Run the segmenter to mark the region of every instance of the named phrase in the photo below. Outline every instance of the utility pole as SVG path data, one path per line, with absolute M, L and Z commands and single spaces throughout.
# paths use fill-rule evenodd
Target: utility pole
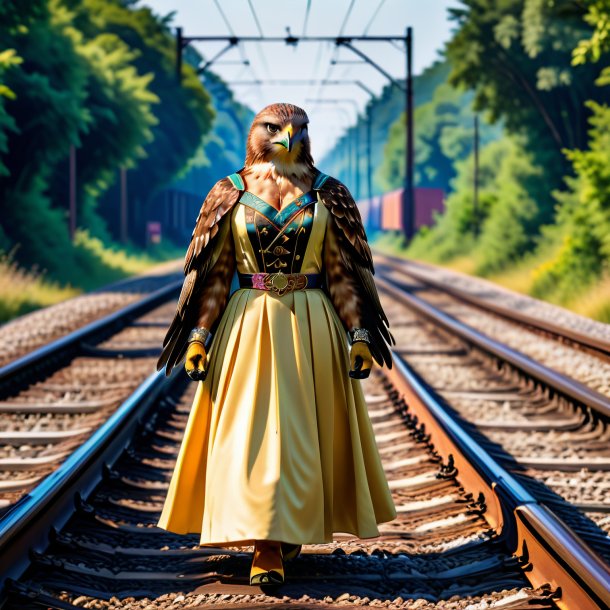
M 77 169 L 76 164 L 76 149 L 74 145 L 70 145 L 69 154 L 69 237 L 73 242 L 76 229 L 76 199 L 77 195 L 76 182 L 76 173 Z
M 183 35 L 183 31 L 181 27 L 177 27 L 176 30 L 176 78 L 179 84 L 181 82 L 182 64 L 182 59 L 184 44 Z
M 405 41 L 406 49 L 406 70 L 407 74 L 406 83 L 405 109 L 406 123 L 405 127 L 406 137 L 405 177 L 402 198 L 402 225 L 405 236 L 409 241 L 415 233 L 415 201 L 414 178 L 414 141 L 413 98 L 412 57 L 412 47 L 413 37 L 412 28 L 408 27 L 406 31 Z
M 474 157 L 473 196 L 473 232 L 475 237 L 477 237 L 480 229 L 479 222 L 479 118 L 478 114 L 474 114 Z
M 373 100 L 371 99 L 368 105 L 367 120 L 367 187 L 369 203 L 369 209 L 372 210 L 373 208 L 372 174 L 372 126 Z
M 120 171 L 120 239 L 123 244 L 126 244 L 128 240 L 128 209 L 127 186 L 127 173 L 125 168 L 121 168 Z

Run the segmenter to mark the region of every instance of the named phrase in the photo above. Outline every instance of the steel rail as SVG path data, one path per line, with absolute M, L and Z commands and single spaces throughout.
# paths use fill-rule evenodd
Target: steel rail
M 600 610 L 610 607 L 610 568 L 559 518 L 527 491 L 519 482 L 482 448 L 462 426 L 459 421 L 401 357 L 393 353 L 393 369 L 385 369 L 382 373 L 398 393 L 395 402 L 405 418 L 416 417 L 422 435 L 443 459 L 456 469 L 456 478 L 468 493 L 479 499 L 477 503 L 482 509 L 482 515 L 520 561 L 526 576 L 535 588 L 550 584 L 557 592 L 557 605 L 563 610 Z
M 135 390 L 83 444 L 74 451 L 32 490 L 14 503 L 0 518 L 0 608 L 7 579 L 19 577 L 30 563 L 29 554 L 33 551 L 42 551 L 49 543 L 49 533 L 52 528 L 60 529 L 73 513 L 75 494 L 85 497 L 101 478 L 104 466 L 126 446 L 141 418 L 159 396 L 176 378 L 176 373 L 168 378 L 162 371 L 153 373 Z M 0 368 L 0 394 L 10 393 L 16 385 L 26 385 L 49 370 L 58 368 L 77 354 L 87 354 L 91 344 L 121 330 L 133 321 L 171 299 L 178 298 L 183 279 L 172 282 L 137 301 L 77 329 L 67 335 L 38 348 Z
M 152 373 L 84 443 L 28 494 L 18 500 L 0 519 L 0 608 L 6 592 L 7 579 L 18 579 L 30 564 L 30 553 L 44 551 L 49 544 L 49 536 L 52 528 L 59 531 L 75 511 L 74 501 L 79 497 L 84 499 L 102 479 L 104 470 L 117 459 L 160 396 L 177 380 L 177 368 L 169 378 L 161 371 Z
M 122 328 L 138 317 L 143 315 L 158 306 L 178 296 L 184 279 L 179 279 L 157 290 L 149 295 L 114 312 L 73 331 L 65 336 L 55 340 L 28 353 L 0 368 L 0 395 L 4 394 L 9 383 L 30 382 L 40 369 L 50 367 L 55 363 L 67 360 L 83 349 L 82 345 L 99 336 Z
M 610 418 L 610 399 L 602 394 L 589 388 L 583 384 L 556 371 L 534 360 L 526 355 L 499 342 L 434 307 L 422 299 L 411 294 L 392 281 L 378 277 L 376 281 L 380 288 L 399 302 L 429 319 L 452 334 L 459 337 L 479 349 L 509 364 L 552 389 L 573 400 L 592 409 L 605 418 Z
M 403 259 L 375 252 L 375 259 L 382 265 L 389 267 L 393 270 L 416 279 L 421 282 L 453 297 L 483 310 L 530 327 L 535 330 L 539 330 L 559 338 L 565 338 L 578 345 L 595 352 L 600 352 L 605 356 L 610 356 L 610 342 L 579 331 L 574 329 L 564 327 L 547 320 L 489 301 L 427 276 L 424 271 L 405 268 Z

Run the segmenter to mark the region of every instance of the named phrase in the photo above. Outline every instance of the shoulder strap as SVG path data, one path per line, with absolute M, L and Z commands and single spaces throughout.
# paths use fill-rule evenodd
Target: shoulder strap
M 234 173 L 230 175 L 229 174 L 228 178 L 232 183 L 237 190 L 245 190 L 245 185 L 241 176 L 239 173 Z
M 329 176 L 321 172 L 319 172 L 314 181 L 312 188 L 314 190 L 319 190 L 329 177 Z

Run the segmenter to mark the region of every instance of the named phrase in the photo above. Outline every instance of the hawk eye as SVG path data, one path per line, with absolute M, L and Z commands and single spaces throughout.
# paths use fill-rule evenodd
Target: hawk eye
M 278 133 L 280 129 L 279 126 L 276 125 L 271 123 L 266 123 L 266 127 L 268 132 L 272 134 L 274 134 Z

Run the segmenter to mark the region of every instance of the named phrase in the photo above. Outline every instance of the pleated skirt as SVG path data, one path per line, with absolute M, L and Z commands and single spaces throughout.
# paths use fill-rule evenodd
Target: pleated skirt
M 250 544 L 257 539 L 279 540 L 297 544 L 332 542 L 334 532 L 350 533 L 362 538 L 379 536 L 378 523 L 395 519 L 396 513 L 376 445 L 360 382 L 348 377 L 349 361 L 346 333 L 327 295 L 320 289 L 300 290 L 281 296 L 254 289 L 239 289 L 232 295 L 218 325 L 209 355 L 208 376 L 198 385 L 158 526 L 179 534 L 200 533 L 200 544 L 216 546 Z

